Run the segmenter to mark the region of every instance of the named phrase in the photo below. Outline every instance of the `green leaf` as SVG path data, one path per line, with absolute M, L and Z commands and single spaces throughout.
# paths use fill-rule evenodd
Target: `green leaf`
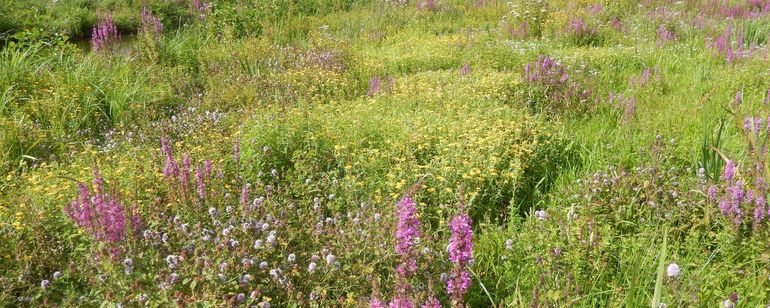
M 660 306 L 660 301 L 662 289 L 663 280 L 665 271 L 665 264 L 667 251 L 667 236 L 668 228 L 664 229 L 663 241 L 660 249 L 659 256 L 659 260 L 655 288 L 651 306 L 652 308 L 656 308 Z

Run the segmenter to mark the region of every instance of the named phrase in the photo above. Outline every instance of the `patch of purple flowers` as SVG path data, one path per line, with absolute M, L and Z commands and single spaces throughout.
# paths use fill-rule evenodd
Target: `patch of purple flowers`
M 141 221 L 135 205 L 130 212 L 122 205 L 120 200 L 116 194 L 108 194 L 104 192 L 104 182 L 98 169 L 94 166 L 93 177 L 94 192 L 91 192 L 83 182 L 78 183 L 79 195 L 70 205 L 64 208 L 66 215 L 77 225 L 97 240 L 104 243 L 115 243 L 125 240 L 130 231 L 134 234 L 141 234 Z
M 94 52 L 98 52 L 103 50 L 113 43 L 120 39 L 120 34 L 115 23 L 113 21 L 111 15 L 107 15 L 101 22 L 92 28 L 92 34 L 91 38 L 92 48 Z
M 163 25 L 159 18 L 153 14 L 149 9 L 145 7 L 142 10 L 140 14 L 141 20 L 141 31 L 145 33 L 150 33 L 154 35 L 160 34 L 163 30 Z

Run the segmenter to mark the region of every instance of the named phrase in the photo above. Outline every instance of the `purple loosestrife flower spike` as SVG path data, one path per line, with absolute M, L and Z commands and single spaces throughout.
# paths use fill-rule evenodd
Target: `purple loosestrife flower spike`
M 450 221 L 449 227 L 452 234 L 449 242 L 448 249 L 449 258 L 454 267 L 450 274 L 450 278 L 447 284 L 447 290 L 456 304 L 462 303 L 463 295 L 467 292 L 471 282 L 470 275 L 466 270 L 472 258 L 473 247 L 472 238 L 471 217 L 464 213 L 456 216 Z
M 153 15 L 151 11 L 146 7 L 144 7 L 140 14 L 142 26 L 141 24 L 141 31 L 155 35 L 160 34 L 163 30 L 163 24 L 157 16 Z
M 181 176 L 181 180 L 182 186 L 185 192 L 186 192 L 189 186 L 191 173 L 191 161 L 189 155 L 190 154 L 185 153 L 182 158 L 182 162 L 183 166 Z
M 161 152 L 165 157 L 165 164 L 163 172 L 165 177 L 168 179 L 172 179 L 178 175 L 178 166 L 176 162 L 173 157 L 173 153 L 171 148 L 170 143 L 167 137 L 161 137 Z
M 204 169 L 205 173 L 204 174 L 206 178 L 210 177 L 211 176 L 213 167 L 212 164 L 211 160 L 205 160 L 204 163 Z
M 717 196 L 717 190 L 716 186 L 712 185 L 708 187 L 707 194 L 709 200 L 716 200 Z
M 206 188 L 204 178 L 204 171 L 199 168 L 197 170 L 196 168 L 195 176 L 196 184 L 198 195 L 201 200 L 205 200 L 206 198 Z
M 470 75 L 471 71 L 471 68 L 469 64 L 468 63 L 464 63 L 461 68 L 460 73 L 461 76 L 466 76 Z
M 367 93 L 367 96 L 371 98 L 381 90 L 381 77 L 379 76 L 373 76 L 369 81 L 369 89 Z
M 723 180 L 728 181 L 732 181 L 733 178 L 735 174 L 735 164 L 732 160 L 728 160 L 725 166 L 725 168 L 723 174 Z
M 449 257 L 453 264 L 467 265 L 471 258 L 473 245 L 472 241 L 471 218 L 466 214 L 461 214 L 454 217 L 450 222 L 449 226 L 452 233 L 449 244 L 448 251 Z
M 401 262 L 396 269 L 396 294 L 390 303 L 390 307 L 415 307 L 409 298 L 412 287 L 409 282 L 408 278 L 414 274 L 417 268 L 417 264 L 415 258 L 417 254 L 415 246 L 420 235 L 420 222 L 417 216 L 416 202 L 410 197 L 422 186 L 422 178 L 407 191 L 399 202 L 397 203 L 396 208 L 398 219 L 396 234 L 396 252 L 400 257 Z
M 91 38 L 92 48 L 94 52 L 98 52 L 109 46 L 111 44 L 119 39 L 120 35 L 115 24 L 112 19 L 112 15 L 107 15 L 103 21 L 96 25 L 92 29 L 92 36 Z
M 420 235 L 420 222 L 417 216 L 416 204 L 409 196 L 405 196 L 397 203 L 398 218 L 398 222 L 396 234 L 396 252 L 402 256 L 411 253 L 416 240 Z
M 753 125 L 753 118 L 751 117 L 746 117 L 744 118 L 743 127 L 744 131 L 748 133 L 749 131 L 750 133 Z
M 240 200 L 240 204 L 244 210 L 248 209 L 249 201 L 249 192 L 250 184 L 245 184 L 242 189 Z

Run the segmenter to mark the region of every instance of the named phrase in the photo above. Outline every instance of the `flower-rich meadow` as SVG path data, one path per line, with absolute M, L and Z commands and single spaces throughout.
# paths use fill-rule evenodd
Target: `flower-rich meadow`
M 677 307 L 764 307 L 770 304 L 770 159 L 770 0 L 607 1 L 603 0 L 318 0 L 264 1 L 258 0 L 0 1 L 0 306 L 164 307 L 169 306 L 318 307 L 566 307 L 628 306 Z

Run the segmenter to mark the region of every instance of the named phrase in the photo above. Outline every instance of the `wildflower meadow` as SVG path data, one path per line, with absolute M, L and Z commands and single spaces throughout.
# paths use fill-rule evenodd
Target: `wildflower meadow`
M 0 1 L 0 306 L 12 307 L 486 307 L 770 307 L 770 0 L 285 0 L 60 0 Z

